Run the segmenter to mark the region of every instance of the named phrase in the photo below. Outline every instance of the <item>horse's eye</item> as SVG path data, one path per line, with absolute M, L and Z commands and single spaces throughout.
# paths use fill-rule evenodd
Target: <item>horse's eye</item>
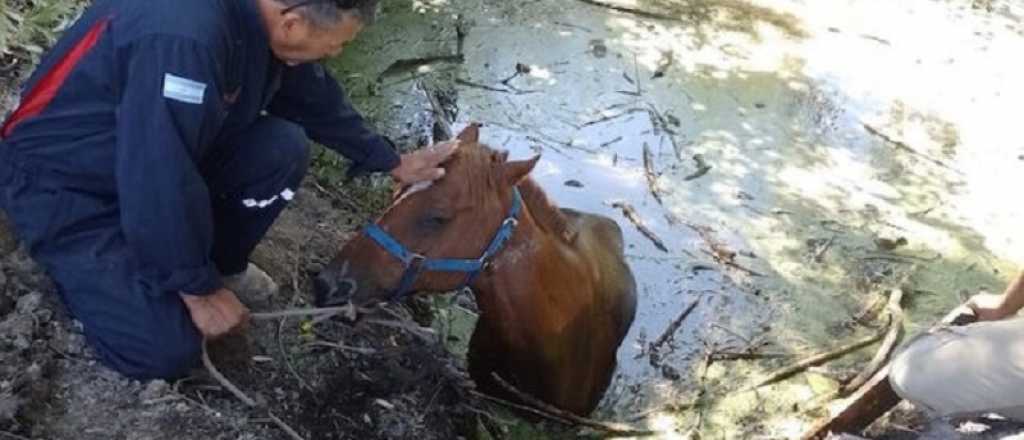
M 434 213 L 426 216 L 421 220 L 421 224 L 426 227 L 432 228 L 436 228 L 441 227 L 449 223 L 451 219 L 447 216 L 436 213 Z

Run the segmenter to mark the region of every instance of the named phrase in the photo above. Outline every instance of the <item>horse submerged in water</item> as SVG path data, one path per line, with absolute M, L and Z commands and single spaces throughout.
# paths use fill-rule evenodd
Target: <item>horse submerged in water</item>
M 403 189 L 380 219 L 346 244 L 316 279 L 316 302 L 322 305 L 351 301 L 357 304 L 396 299 L 416 291 L 444 292 L 470 285 L 481 313 L 469 345 L 468 362 L 469 374 L 482 392 L 511 400 L 520 400 L 492 378 L 492 372 L 514 387 L 558 408 L 584 416 L 594 410 L 611 381 L 616 365 L 616 353 L 635 317 L 636 295 L 635 280 L 624 258 L 622 232 L 616 223 L 606 217 L 555 207 L 529 175 L 539 158 L 509 162 L 507 152 L 497 152 L 479 142 L 479 127 L 473 124 L 459 134 L 460 148 L 445 165 L 446 176 L 430 185 Z

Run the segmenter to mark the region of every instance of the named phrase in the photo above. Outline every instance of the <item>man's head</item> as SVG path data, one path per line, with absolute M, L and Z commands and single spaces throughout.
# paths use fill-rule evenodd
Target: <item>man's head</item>
M 379 0 L 259 0 L 263 17 L 267 27 L 272 51 L 277 58 L 290 65 L 314 61 L 340 54 L 343 46 L 354 39 L 365 25 L 371 24 L 374 20 Z

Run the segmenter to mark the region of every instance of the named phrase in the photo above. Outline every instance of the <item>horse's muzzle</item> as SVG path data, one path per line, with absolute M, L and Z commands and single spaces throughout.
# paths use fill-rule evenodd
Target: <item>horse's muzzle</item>
M 329 267 L 320 272 L 314 280 L 314 297 L 315 303 L 318 307 L 335 306 L 347 303 L 351 301 L 358 290 L 359 286 L 356 280 L 349 276 L 348 263 L 346 262 L 339 267 Z

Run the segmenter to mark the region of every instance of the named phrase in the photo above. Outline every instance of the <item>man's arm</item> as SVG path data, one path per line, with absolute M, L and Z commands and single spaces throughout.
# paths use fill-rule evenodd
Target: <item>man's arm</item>
M 292 121 L 303 127 L 310 138 L 343 155 L 354 162 L 349 172 L 351 176 L 374 172 L 388 172 L 399 166 L 401 159 L 393 144 L 370 127 L 348 100 L 343 89 L 325 68 L 316 62 L 285 68 L 282 78 L 281 87 L 268 108 L 269 113 Z
M 348 100 L 343 89 L 337 82 L 320 64 L 310 63 L 285 68 L 280 91 L 276 94 L 268 109 L 270 113 L 301 125 L 309 137 L 352 160 L 354 165 L 348 171 L 349 177 L 375 172 L 387 172 L 402 185 L 410 185 L 420 181 L 442 178 L 445 171 L 438 166 L 455 151 L 457 143 L 444 143 L 409 153 L 400 156 L 392 142 L 371 129 L 364 119 Z
M 210 257 L 213 240 L 212 212 L 207 187 L 196 166 L 204 147 L 210 144 L 220 128 L 223 118 L 215 59 L 206 48 L 191 40 L 176 37 L 150 36 L 135 42 L 124 52 L 129 60 L 121 73 L 125 79 L 117 116 L 116 175 L 123 233 L 130 248 L 138 259 L 143 277 L 162 292 L 181 296 L 197 328 L 207 337 L 219 337 L 244 323 L 248 312 L 231 291 L 223 288 L 219 273 Z
M 1010 283 L 1002 295 L 997 295 L 984 293 L 978 294 L 971 298 L 967 304 L 977 315 L 979 319 L 983 321 L 990 320 L 998 320 L 1013 316 L 1024 306 L 1024 270 Z
M 209 145 L 220 128 L 222 111 L 213 56 L 208 50 L 192 40 L 177 37 L 151 36 L 135 41 L 125 52 L 128 58 L 122 76 L 125 80 L 117 115 L 117 154 L 116 172 L 123 232 L 129 245 L 141 264 L 144 277 L 163 292 L 200 294 L 214 291 L 222 286 L 219 274 L 210 257 L 213 240 L 212 212 L 207 188 L 196 164 L 204 146 Z

